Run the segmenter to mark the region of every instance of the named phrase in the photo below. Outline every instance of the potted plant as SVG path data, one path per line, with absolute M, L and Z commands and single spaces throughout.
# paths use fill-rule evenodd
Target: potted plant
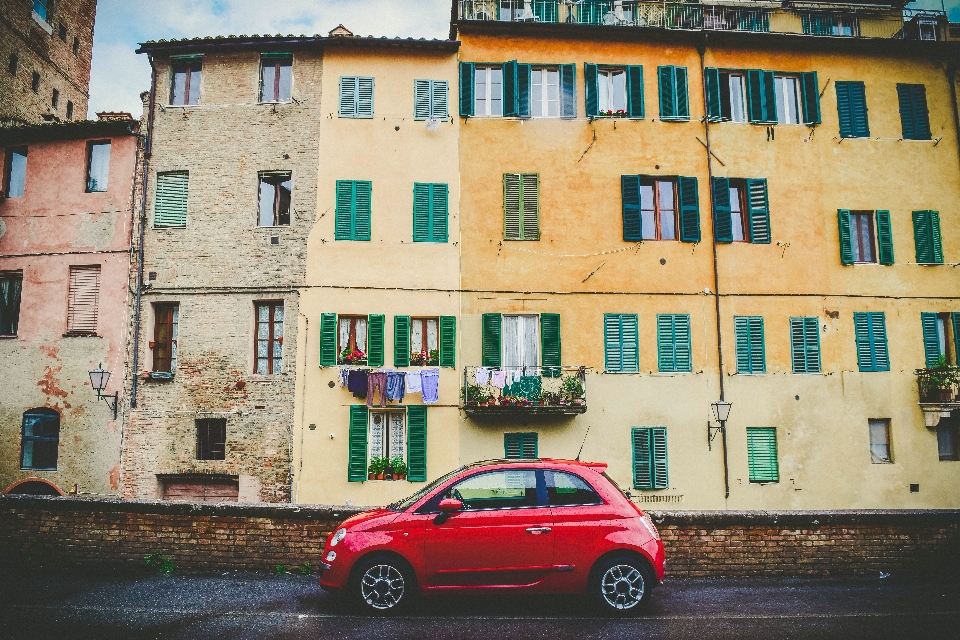
M 373 477 L 369 479 L 383 480 L 386 463 L 385 459 L 381 457 L 372 457 L 368 469 L 369 472 Z
M 399 457 L 396 457 L 390 462 L 393 469 L 394 479 L 399 480 L 405 480 L 407 473 L 407 465 L 403 459 Z
M 927 392 L 931 395 L 933 400 L 941 402 L 949 402 L 953 400 L 957 388 L 960 383 L 960 368 L 951 366 L 947 362 L 945 357 L 941 354 L 935 366 L 926 370 L 927 376 Z
M 584 390 L 583 386 L 578 378 L 574 376 L 564 378 L 561 387 L 563 398 L 570 403 L 582 401 Z
M 368 480 L 375 480 L 378 472 L 377 462 L 379 458 L 372 458 L 368 466 Z
M 352 349 L 348 348 L 343 349 L 340 355 L 340 360 L 341 364 L 366 364 L 366 355 L 361 351 L 357 349 Z

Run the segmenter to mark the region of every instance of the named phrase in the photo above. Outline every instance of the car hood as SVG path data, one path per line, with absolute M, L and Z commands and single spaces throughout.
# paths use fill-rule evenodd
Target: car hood
M 378 508 L 362 512 L 351 517 L 344 521 L 340 526 L 346 528 L 351 531 L 362 531 L 369 530 L 393 521 L 400 513 L 396 511 L 389 510 L 384 508 Z

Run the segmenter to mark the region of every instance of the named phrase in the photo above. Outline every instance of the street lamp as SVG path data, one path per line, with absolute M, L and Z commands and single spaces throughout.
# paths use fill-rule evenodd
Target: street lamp
M 117 417 L 117 409 L 119 392 L 115 392 L 112 396 L 103 394 L 102 393 L 108 383 L 111 373 L 102 369 L 102 362 L 97 369 L 89 372 L 92 387 L 97 393 L 97 399 L 103 399 L 113 410 L 115 420 Z
M 732 404 L 721 399 L 711 405 L 712 407 L 715 419 L 720 423 L 720 427 L 713 427 L 708 422 L 708 449 L 711 449 L 711 442 L 718 432 L 722 434 L 725 490 L 725 498 L 729 498 L 729 481 L 726 439 L 726 431 L 725 424 L 729 416 L 730 411 Z

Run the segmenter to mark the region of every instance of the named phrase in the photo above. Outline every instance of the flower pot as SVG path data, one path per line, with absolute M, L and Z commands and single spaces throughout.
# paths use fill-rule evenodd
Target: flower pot
M 380 473 L 378 474 L 377 475 L 377 480 L 384 480 L 384 473 Z
M 397 474 L 396 478 L 395 479 L 400 481 L 405 480 L 406 476 L 406 474 Z
M 949 402 L 953 400 L 954 393 L 952 389 L 936 389 L 936 396 L 938 401 L 945 402 Z
M 375 480 L 377 475 L 371 472 L 369 473 L 368 474 L 368 480 Z

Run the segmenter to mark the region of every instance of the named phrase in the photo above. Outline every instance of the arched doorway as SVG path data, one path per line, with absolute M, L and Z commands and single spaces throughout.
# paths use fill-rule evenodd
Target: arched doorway
M 17 482 L 6 489 L 5 494 L 24 495 L 51 496 L 64 496 L 63 492 L 53 483 L 41 478 L 28 478 Z

